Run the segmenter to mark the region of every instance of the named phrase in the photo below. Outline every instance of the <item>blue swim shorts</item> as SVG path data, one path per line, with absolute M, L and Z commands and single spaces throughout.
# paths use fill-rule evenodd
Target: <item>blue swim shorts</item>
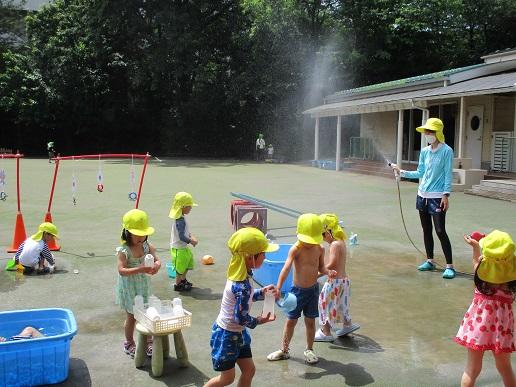
M 442 210 L 440 206 L 441 200 L 441 198 L 424 198 L 418 195 L 416 201 L 416 209 L 422 212 L 426 213 L 430 215 L 438 214 L 442 212 Z
M 235 367 L 237 359 L 246 358 L 252 358 L 251 345 L 251 337 L 245 328 L 241 333 L 229 331 L 219 327 L 215 322 L 212 327 L 212 335 L 210 341 L 213 369 L 218 372 L 229 370 Z
M 308 288 L 301 288 L 294 286 L 291 288 L 290 292 L 294 294 L 297 298 L 297 308 L 287 314 L 288 319 L 298 319 L 301 315 L 302 311 L 304 316 L 310 318 L 314 318 L 314 319 L 319 317 L 318 307 L 319 287 L 318 283 Z

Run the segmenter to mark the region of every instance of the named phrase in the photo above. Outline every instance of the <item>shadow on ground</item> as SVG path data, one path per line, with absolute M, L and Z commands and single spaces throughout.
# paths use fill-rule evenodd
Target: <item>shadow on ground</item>
M 330 375 L 340 375 L 345 379 L 344 384 L 350 386 L 363 386 L 376 382 L 370 373 L 366 371 L 364 367 L 355 363 L 349 363 L 345 364 L 338 361 L 328 360 L 320 358 L 319 362 L 314 366 L 323 370 L 322 372 L 308 372 L 300 376 L 305 379 L 310 380 L 320 379 L 321 378 Z
M 85 387 L 92 387 L 92 382 L 89 370 L 86 364 L 82 359 L 74 358 L 70 358 L 69 365 L 69 376 L 67 380 L 62 383 L 55 385 L 62 386 Z

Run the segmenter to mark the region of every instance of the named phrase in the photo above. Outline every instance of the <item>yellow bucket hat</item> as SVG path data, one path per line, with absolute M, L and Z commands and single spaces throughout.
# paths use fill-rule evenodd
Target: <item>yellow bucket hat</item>
M 424 133 L 426 129 L 432 131 L 436 133 L 436 138 L 437 138 L 439 142 L 443 143 L 445 142 L 445 138 L 443 132 L 444 127 L 443 123 L 440 119 L 436 118 L 429 118 L 424 125 L 416 128 L 416 132 Z
M 133 209 L 124 214 L 123 219 L 123 228 L 132 234 L 139 236 L 146 236 L 154 234 L 155 229 L 149 225 L 148 216 L 144 211 L 137 209 Z
M 227 278 L 233 281 L 243 281 L 247 276 L 247 268 L 245 264 L 245 257 L 249 255 L 255 255 L 264 252 L 272 252 L 276 251 L 280 248 L 277 244 L 269 243 L 264 234 L 258 229 L 251 227 L 245 227 L 247 228 L 242 228 L 232 234 L 227 243 L 227 245 L 232 254 L 232 256 L 227 271 Z
M 334 214 L 321 214 L 319 217 L 321 220 L 323 227 L 325 231 L 330 231 L 334 238 L 340 240 L 346 240 L 347 236 L 343 229 L 340 226 L 338 217 Z
M 478 267 L 477 272 L 479 278 L 484 281 L 495 284 L 500 284 L 516 280 L 516 266 L 515 245 L 511 237 L 508 233 L 497 230 L 495 230 L 479 241 L 482 251 L 483 258 Z
M 298 219 L 297 224 L 297 237 L 299 241 L 304 242 L 310 244 L 319 244 L 323 241 L 322 233 L 324 232 L 323 225 L 320 218 L 316 214 L 309 213 L 301 215 Z
M 38 228 L 38 232 L 32 235 L 31 238 L 32 239 L 36 241 L 40 241 L 43 237 L 43 233 L 46 232 L 52 235 L 57 238 L 58 238 L 58 230 L 56 226 L 52 223 L 48 222 L 43 222 L 45 223 L 40 224 Z
M 179 192 L 175 195 L 169 215 L 169 217 L 173 219 L 179 219 L 182 215 L 182 208 L 189 206 L 198 206 L 193 200 L 192 195 L 186 192 Z

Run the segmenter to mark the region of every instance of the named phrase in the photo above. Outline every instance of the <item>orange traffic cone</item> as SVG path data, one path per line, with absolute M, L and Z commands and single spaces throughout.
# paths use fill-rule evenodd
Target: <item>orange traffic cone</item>
M 21 212 L 17 212 L 15 227 L 14 235 L 13 239 L 12 244 L 8 249 L 7 252 L 12 253 L 16 253 L 21 243 L 25 241 L 26 237 L 26 233 L 22 214 Z
M 59 251 L 61 247 L 56 243 L 56 239 L 54 238 L 48 244 L 49 249 L 52 251 Z M 47 212 L 45 216 L 44 222 L 48 222 L 53 223 L 51 213 L 49 212 Z

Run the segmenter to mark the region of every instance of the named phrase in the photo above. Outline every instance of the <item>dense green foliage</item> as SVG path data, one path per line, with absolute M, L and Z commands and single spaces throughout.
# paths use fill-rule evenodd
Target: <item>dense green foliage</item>
M 343 89 L 411 76 L 480 62 L 480 55 L 514 46 L 516 39 L 516 0 L 133 0 L 55 0 L 40 10 L 27 15 L 8 1 L 0 1 L 0 147 L 18 148 L 29 154 L 43 152 L 46 141 L 53 139 L 62 154 L 116 151 L 151 152 L 162 155 L 222 156 L 245 157 L 251 155 L 257 133 L 262 132 L 281 154 L 290 158 L 300 158 L 308 136 L 313 135 L 302 126 L 314 126 L 300 112 L 321 103 L 324 95 Z M 25 17 L 25 31 L 19 22 Z

